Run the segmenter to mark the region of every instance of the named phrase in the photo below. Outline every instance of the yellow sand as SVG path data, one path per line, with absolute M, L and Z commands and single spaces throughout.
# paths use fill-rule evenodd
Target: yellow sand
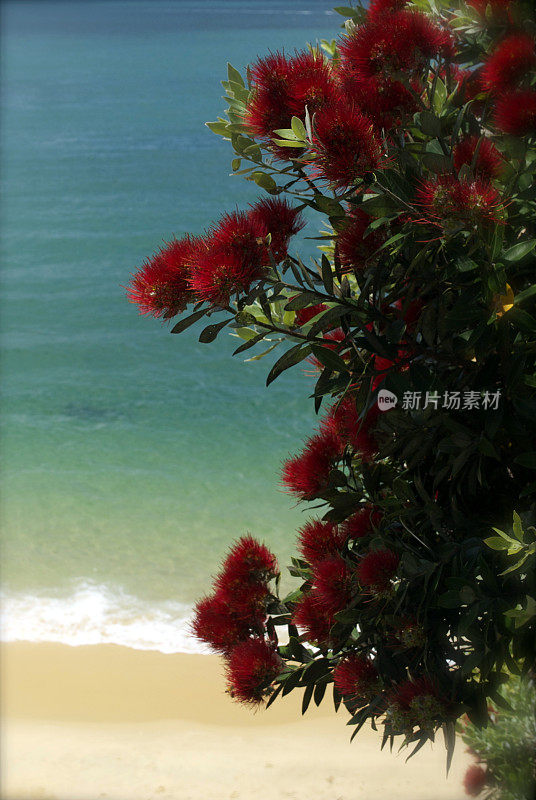
M 351 745 L 344 707 L 335 715 L 328 695 L 319 710 L 314 707 L 302 718 L 300 689 L 267 710 L 254 713 L 233 703 L 225 693 L 220 661 L 217 657 L 146 652 L 110 645 L 71 648 L 63 645 L 18 643 L 4 645 L 1 656 L 2 698 L 2 767 L 1 800 L 254 800 L 396 800 L 462 800 L 461 778 L 469 761 L 460 742 L 449 777 L 445 779 L 445 755 L 442 741 L 427 747 L 405 765 L 406 751 L 398 755 L 380 751 L 378 734 L 364 728 Z

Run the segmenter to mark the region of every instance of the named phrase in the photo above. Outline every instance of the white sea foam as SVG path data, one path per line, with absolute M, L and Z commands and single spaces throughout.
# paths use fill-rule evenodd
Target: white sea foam
M 1 641 L 57 642 L 73 646 L 112 643 L 142 650 L 154 650 L 166 653 L 209 653 L 209 649 L 193 637 L 189 629 L 192 613 L 192 607 L 178 602 L 146 603 L 126 593 L 103 586 L 85 582 L 79 584 L 71 594 L 63 597 L 23 594 L 4 594 L 1 598 Z

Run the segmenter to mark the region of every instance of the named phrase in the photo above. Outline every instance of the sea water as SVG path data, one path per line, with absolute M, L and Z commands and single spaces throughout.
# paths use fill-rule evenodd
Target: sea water
M 187 633 L 192 603 L 206 592 L 231 541 L 249 531 L 267 543 L 285 566 L 293 550 L 296 530 L 306 517 L 278 485 L 281 463 L 315 427 L 310 394 L 313 381 L 300 367 L 285 373 L 266 390 L 265 379 L 271 359 L 247 363 L 230 355 L 239 342 L 223 332 L 214 345 L 198 344 L 198 326 L 177 337 L 155 319 L 140 317 L 124 295 L 131 274 L 164 240 L 187 231 L 199 233 L 223 212 L 253 201 L 261 190 L 230 175 L 231 147 L 203 126 L 223 111 L 221 84 L 229 60 L 239 69 L 270 50 L 292 50 L 337 35 L 342 19 L 319 0 L 211 0 L 64 2 L 2 2 L 2 400 L 2 634 L 3 640 L 58 641 L 73 645 L 108 642 L 168 652 L 202 649 Z M 313 254 L 311 242 L 302 243 L 302 253 Z

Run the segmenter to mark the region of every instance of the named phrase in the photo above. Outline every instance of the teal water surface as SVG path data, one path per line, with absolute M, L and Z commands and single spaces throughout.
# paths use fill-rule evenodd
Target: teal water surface
M 66 598 L 82 583 L 124 593 L 143 603 L 173 601 L 189 604 L 205 589 L 230 540 L 249 530 L 267 542 L 286 564 L 303 513 L 277 485 L 281 462 L 313 428 L 309 378 L 299 370 L 289 371 L 268 389 L 264 388 L 268 362 L 246 364 L 230 355 L 237 342 L 224 334 L 214 345 L 199 345 L 196 328 L 176 338 L 157 321 L 137 316 L 137 309 L 126 302 L 124 288 L 130 274 L 166 237 L 200 231 L 223 211 L 254 200 L 257 188 L 229 176 L 230 148 L 203 126 L 222 111 L 221 86 L 228 60 L 240 68 L 267 50 L 292 49 L 337 33 L 340 19 L 318 0 L 127 2 L 3 2 L 2 130 L 4 190 L 2 214 L 3 577 L 5 594 L 19 597 Z

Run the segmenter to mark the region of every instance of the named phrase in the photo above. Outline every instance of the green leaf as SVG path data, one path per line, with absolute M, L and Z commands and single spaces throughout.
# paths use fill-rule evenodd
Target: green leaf
M 536 319 L 527 312 L 517 307 L 513 307 L 504 314 L 504 319 L 506 319 L 520 330 L 527 333 L 532 334 L 536 333 Z
M 229 81 L 237 83 L 242 87 L 245 88 L 245 84 L 243 79 L 240 73 L 228 62 L 227 65 L 228 77 Z
M 345 361 L 334 351 L 328 348 L 317 345 L 313 345 L 312 348 L 313 353 L 323 366 L 337 372 L 348 372 L 348 367 Z
M 536 284 L 533 285 L 526 289 L 516 294 L 514 298 L 514 304 L 518 304 L 530 298 L 536 294 Z
M 343 217 L 347 215 L 341 204 L 334 199 L 318 194 L 314 198 L 315 205 L 317 209 L 331 217 Z
M 260 187 L 264 189 L 270 193 L 275 193 L 278 187 L 275 181 L 272 176 L 265 172 L 259 171 L 254 171 L 247 179 L 256 183 Z
M 484 540 L 485 544 L 492 549 L 500 551 L 503 550 L 508 550 L 508 544 L 503 538 L 499 537 L 490 537 Z
M 333 277 L 332 266 L 329 260 L 324 253 L 323 255 L 322 253 L 321 264 L 322 277 L 324 286 L 328 294 L 333 294 Z
M 305 142 L 307 138 L 307 134 L 306 129 L 303 123 L 299 117 L 293 116 L 291 120 L 291 127 L 293 132 L 297 139 Z
M 294 140 L 275 139 L 271 140 L 277 145 L 282 147 L 297 148 L 302 148 L 307 147 L 305 143 Z
M 302 702 L 302 715 L 305 714 L 309 706 L 311 699 L 312 699 L 315 686 L 314 683 L 311 683 L 306 686 L 303 697 Z
M 307 357 L 311 352 L 311 346 L 300 343 L 286 351 L 273 366 L 268 375 L 266 381 L 267 386 L 272 382 L 285 370 L 297 364 Z
M 206 314 L 206 309 L 201 309 L 186 317 L 179 321 L 174 327 L 171 331 L 172 334 L 176 334 L 180 333 L 185 330 Z
M 514 463 L 515 463 L 530 469 L 536 469 L 536 450 L 531 452 L 524 453 L 518 456 L 514 459 Z
M 451 161 L 446 155 L 442 155 L 435 153 L 425 153 L 422 157 L 422 161 L 428 169 L 438 174 L 443 174 L 450 171 L 451 167 Z
M 425 135 L 437 137 L 441 135 L 441 123 L 439 118 L 434 114 L 428 111 L 422 111 L 419 115 L 420 128 Z
M 209 325 L 201 331 L 199 338 L 199 342 L 204 343 L 209 343 L 215 340 L 220 331 L 230 322 L 232 318 L 229 318 L 218 323 Z
M 516 261 L 520 260 L 530 253 L 536 246 L 536 238 L 518 243 L 508 249 L 504 254 L 505 261 Z
M 228 139 L 230 134 L 229 130 L 229 123 L 222 121 L 216 121 L 214 122 L 206 122 L 205 124 L 211 131 L 217 135 L 226 136 Z
M 315 305 L 320 302 L 320 298 L 314 292 L 306 291 L 305 292 L 298 294 L 290 300 L 285 306 L 285 311 L 299 310 L 311 305 Z

